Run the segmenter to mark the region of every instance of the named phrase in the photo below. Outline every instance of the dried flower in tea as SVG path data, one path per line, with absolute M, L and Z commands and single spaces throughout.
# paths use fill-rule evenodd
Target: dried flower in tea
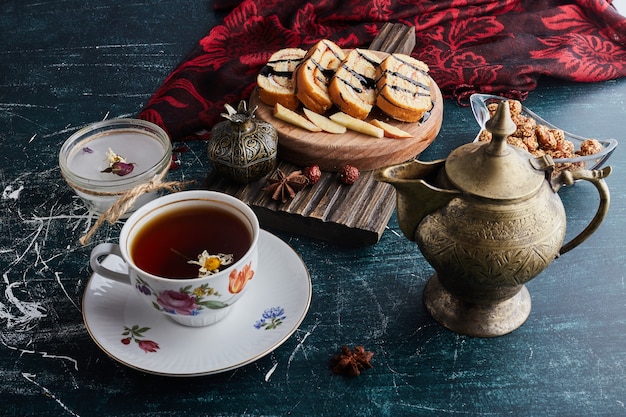
M 205 249 L 198 257 L 198 261 L 190 260 L 187 263 L 200 265 L 198 277 L 203 277 L 215 274 L 215 273 L 219 272 L 220 267 L 223 266 L 230 265 L 233 261 L 233 255 L 220 253 L 213 255 L 209 254 Z

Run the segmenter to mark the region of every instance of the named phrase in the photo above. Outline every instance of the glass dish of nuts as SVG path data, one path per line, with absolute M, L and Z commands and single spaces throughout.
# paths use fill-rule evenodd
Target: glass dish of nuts
M 524 149 L 537 157 L 548 154 L 554 159 L 556 170 L 598 169 L 608 160 L 618 143 L 616 139 L 608 139 L 604 140 L 585 138 L 567 132 L 549 123 L 524 106 L 518 101 L 499 96 L 484 94 L 473 94 L 470 98 L 470 104 L 474 115 L 481 129 L 474 141 L 491 141 L 490 133 L 484 130 L 485 123 L 489 120 L 494 113 L 499 102 L 508 99 L 511 112 L 511 116 L 517 127 L 517 131 L 508 138 L 509 143 Z

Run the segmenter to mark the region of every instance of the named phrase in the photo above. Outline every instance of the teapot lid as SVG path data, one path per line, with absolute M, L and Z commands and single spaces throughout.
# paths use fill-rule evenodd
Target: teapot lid
M 545 180 L 545 171 L 535 169 L 531 162 L 533 158 L 531 154 L 521 148 L 507 144 L 507 137 L 514 133 L 517 128 L 511 117 L 508 101 L 504 100 L 500 102 L 494 116 L 486 123 L 485 127 L 492 135 L 492 140 L 488 142 L 477 142 L 464 145 L 454 150 L 447 159 L 445 165 L 445 171 L 450 181 L 460 190 L 477 196 L 491 199 L 508 200 L 519 199 L 534 194 L 541 186 Z

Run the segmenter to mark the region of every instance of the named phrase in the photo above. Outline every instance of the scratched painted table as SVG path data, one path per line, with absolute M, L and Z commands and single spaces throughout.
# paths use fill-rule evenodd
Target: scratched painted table
M 299 253 L 309 269 L 314 289 L 310 311 L 295 334 L 270 355 L 239 369 L 212 376 L 177 379 L 140 373 L 112 360 L 92 342 L 83 324 L 81 313 L 82 294 L 91 273 L 86 260 L 93 244 L 83 248 L 77 241 L 93 221 L 60 178 L 55 154 L 66 137 L 83 125 L 103 119 L 135 115 L 169 71 L 216 20 L 209 3 L 192 0 L 125 2 L 7 0 L 0 4 L 0 190 L 0 413 L 4 416 L 139 416 L 272 415 L 444 416 L 461 415 L 516 416 L 626 416 L 626 285 L 624 280 L 626 208 L 626 147 L 619 147 L 612 158 L 614 173 L 607 181 L 612 193 L 612 205 L 605 223 L 584 245 L 565 255 L 529 284 L 534 306 L 527 322 L 512 334 L 492 340 L 458 336 L 436 325 L 422 307 L 421 293 L 432 271 L 412 243 L 400 236 L 395 214 L 378 244 L 361 249 L 346 249 L 284 233 L 277 234 Z M 551 122 L 583 135 L 624 139 L 626 80 L 589 85 L 544 82 L 525 103 Z M 469 109 L 446 101 L 443 129 L 434 144 L 421 156 L 425 161 L 446 156 L 453 148 L 472 139 L 477 130 Z M 331 374 L 327 363 L 342 345 L 363 345 L 374 353 L 373 368 L 353 380 Z M 578 184 L 559 193 L 567 206 L 569 237 L 581 229 L 594 212 L 598 200 L 592 185 Z M 190 152 L 182 155 L 182 167 L 172 175 L 177 179 L 203 179 L 209 170 L 202 143 L 189 143 Z M 100 230 L 93 241 L 116 241 L 119 225 Z

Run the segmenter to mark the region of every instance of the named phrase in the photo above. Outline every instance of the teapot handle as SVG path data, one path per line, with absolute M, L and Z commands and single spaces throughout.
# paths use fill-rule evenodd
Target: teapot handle
M 610 202 L 610 194 L 604 178 L 608 176 L 611 172 L 612 168 L 609 166 L 599 170 L 576 170 L 574 171 L 564 170 L 554 179 L 555 191 L 560 187 L 555 184 L 573 185 L 576 180 L 585 180 L 591 182 L 596 188 L 600 195 L 600 203 L 595 215 L 586 228 L 568 242 L 562 246 L 559 252 L 559 256 L 571 250 L 579 245 L 596 231 L 608 213 Z

